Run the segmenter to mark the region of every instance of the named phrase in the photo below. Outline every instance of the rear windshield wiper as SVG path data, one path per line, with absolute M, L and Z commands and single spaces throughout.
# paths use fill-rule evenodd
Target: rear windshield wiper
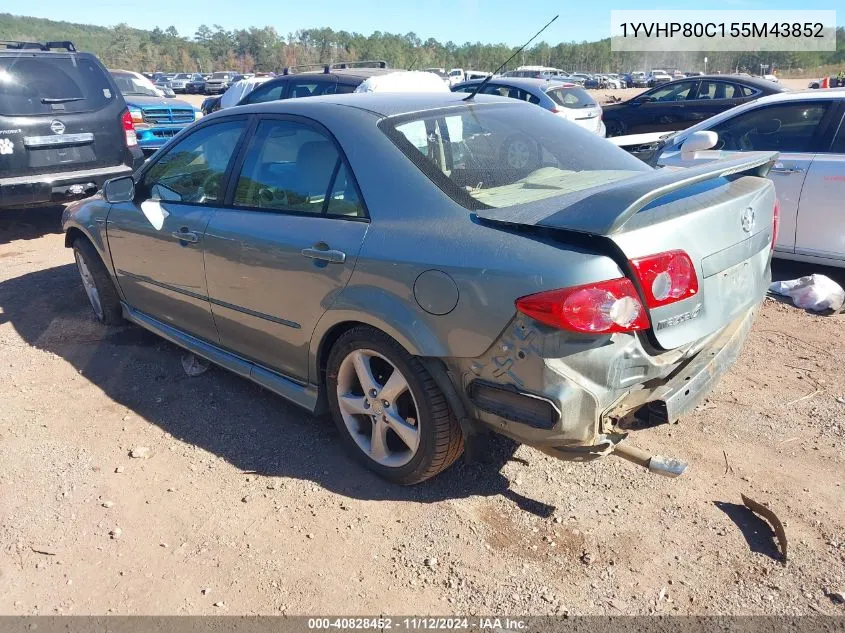
M 42 104 L 53 104 L 66 103 L 71 102 L 80 101 L 84 99 L 84 97 L 67 97 L 63 98 L 42 98 L 41 101 Z

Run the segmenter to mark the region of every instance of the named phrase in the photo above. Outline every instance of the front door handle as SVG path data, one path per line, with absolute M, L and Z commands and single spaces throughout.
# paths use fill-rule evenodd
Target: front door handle
M 324 250 L 316 248 L 306 248 L 301 251 L 302 255 L 308 258 L 333 263 L 345 263 L 346 255 L 343 251 L 328 249 L 329 250 Z
M 196 243 L 199 241 L 199 237 L 196 233 L 189 231 L 184 226 L 182 230 L 171 232 L 171 236 L 177 239 L 182 242 L 192 243 Z

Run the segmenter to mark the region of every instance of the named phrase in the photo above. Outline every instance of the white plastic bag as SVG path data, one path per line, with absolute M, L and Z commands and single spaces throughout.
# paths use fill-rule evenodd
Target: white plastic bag
M 845 304 L 845 291 L 841 286 L 825 275 L 813 274 L 798 279 L 771 283 L 769 290 L 773 293 L 790 297 L 796 307 L 816 311 L 830 310 L 837 311 Z

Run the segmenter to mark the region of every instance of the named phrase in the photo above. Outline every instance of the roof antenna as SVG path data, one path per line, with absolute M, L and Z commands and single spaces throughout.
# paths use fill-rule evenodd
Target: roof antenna
M 554 22 L 560 15 L 556 15 L 522 46 L 492 73 L 479 83 L 475 90 L 462 100 L 464 101 L 468 101 L 474 98 L 475 95 L 497 74 L 515 57 Z

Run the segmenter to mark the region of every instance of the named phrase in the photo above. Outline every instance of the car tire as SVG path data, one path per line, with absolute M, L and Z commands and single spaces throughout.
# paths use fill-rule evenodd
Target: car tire
M 536 144 L 526 136 L 519 134 L 515 134 L 504 141 L 501 150 L 501 161 L 510 168 L 527 172 L 535 169 L 538 164 L 538 148 Z
M 328 357 L 326 385 L 331 414 L 344 442 L 358 461 L 388 481 L 403 485 L 416 484 L 437 475 L 453 464 L 463 452 L 463 439 L 460 427 L 442 392 L 422 363 L 386 334 L 368 326 L 357 326 L 345 332 L 334 344 Z M 374 389 L 368 392 L 363 383 L 370 382 Z M 363 366 L 365 378 L 361 378 Z
M 121 325 L 124 320 L 119 295 L 110 275 L 95 248 L 88 239 L 80 237 L 74 241 L 72 246 L 77 267 L 90 304 L 95 315 L 100 322 L 107 325 Z
M 622 136 L 625 132 L 624 127 L 620 121 L 612 119 L 607 119 L 604 121 L 606 129 L 606 137 Z

